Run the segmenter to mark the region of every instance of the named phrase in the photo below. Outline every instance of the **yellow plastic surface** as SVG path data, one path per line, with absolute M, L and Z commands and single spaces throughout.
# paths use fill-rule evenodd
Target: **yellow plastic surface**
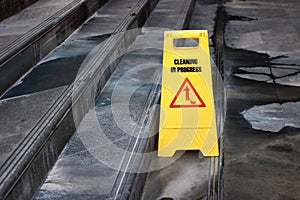
M 169 157 L 173 156 L 176 150 L 200 150 L 204 156 L 219 156 L 216 122 L 215 117 L 210 58 L 208 42 L 208 34 L 206 30 L 184 30 L 180 31 L 164 31 L 164 47 L 163 58 L 162 81 L 160 120 L 160 128 L 158 148 L 158 156 Z M 173 43 L 181 38 L 192 38 L 195 42 L 187 48 Z

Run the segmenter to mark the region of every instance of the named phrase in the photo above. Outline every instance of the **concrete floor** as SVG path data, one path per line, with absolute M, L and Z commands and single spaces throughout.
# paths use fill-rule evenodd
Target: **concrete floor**
M 177 151 L 173 159 L 175 160 L 161 169 L 149 173 L 146 182 L 142 199 L 147 200 L 174 199 L 207 199 L 208 185 L 210 177 L 209 171 L 210 167 L 210 158 L 205 158 L 201 155 L 199 158 L 199 151 Z M 212 40 L 214 32 L 214 19 L 216 15 L 217 8 L 217 4 L 208 4 L 203 1 L 196 1 L 191 21 L 189 25 L 189 29 L 196 30 L 208 30 L 210 41 L 210 49 L 211 57 L 214 58 L 214 46 Z M 151 163 L 160 163 L 159 158 L 154 157 Z M 216 110 L 219 111 L 221 110 L 216 103 Z M 220 114 L 217 118 L 223 117 Z M 217 127 L 221 127 L 219 123 Z
M 228 109 L 224 132 L 225 142 L 225 199 L 300 199 L 300 123 L 299 119 L 300 107 L 300 45 L 299 16 L 300 2 L 294 0 L 282 1 L 278 0 L 266 1 L 238 1 L 234 0 L 225 4 L 227 19 L 225 30 L 225 39 L 226 43 L 225 54 L 225 83 L 227 91 Z
M 300 199 L 300 114 L 300 77 L 300 45 L 299 41 L 300 27 L 299 16 L 300 2 L 296 0 L 261 0 L 256 0 L 243 1 L 233 0 L 225 4 L 226 12 L 225 43 L 224 77 L 227 94 L 227 115 L 224 129 L 225 145 L 225 199 L 256 199 Z M 77 57 L 88 52 L 88 49 L 93 47 L 98 35 L 105 37 L 106 33 L 96 33 L 87 31 L 87 38 L 82 39 L 75 33 L 70 39 L 72 43 L 67 43 L 47 57 L 39 66 L 22 79 L 0 103 L 0 112 L 9 113 L 6 109 L 10 107 L 14 108 L 6 118 L 12 118 L 18 124 L 33 124 L 29 119 L 37 121 L 24 109 L 37 104 L 38 100 L 45 103 L 43 107 L 47 108 L 74 78 L 73 76 L 66 82 L 56 82 L 51 86 L 36 85 L 28 90 L 31 77 L 41 69 L 62 58 Z M 156 190 L 157 194 L 152 192 L 153 198 L 170 197 L 187 199 L 187 197 L 199 198 L 199 181 L 205 175 L 192 172 L 208 164 L 194 161 L 194 151 L 190 154 L 187 154 L 177 163 L 161 172 L 159 177 L 154 173 L 149 175 L 148 181 L 153 181 L 148 186 L 150 192 L 144 194 L 146 199 L 151 192 Z M 69 174 L 60 175 L 59 170 L 63 163 L 60 159 L 56 166 L 37 195 L 35 199 L 44 198 L 48 191 L 62 189 L 56 185 L 56 179 L 62 182 L 66 181 L 82 183 L 81 176 L 71 180 Z M 77 154 L 72 158 L 67 154 L 73 151 L 65 151 L 61 158 L 73 168 L 73 162 L 79 161 L 81 165 L 87 166 L 86 171 L 79 171 L 90 178 L 84 184 L 93 184 L 93 181 L 100 181 L 92 174 L 97 171 L 91 164 L 100 165 L 92 156 Z M 11 136 L 8 130 L 20 128 L 16 126 L 6 128 L 6 119 L 1 117 L 1 130 L 8 134 L 0 140 L 7 145 L 1 153 L 0 165 L 17 142 L 15 141 L 9 142 L 10 137 L 16 139 L 16 135 Z M 25 29 L 14 27 L 4 20 L 0 25 L 0 40 L 4 42 L 2 46 L 10 40 L 5 37 L 19 37 Z M 199 21 L 200 15 L 194 18 L 191 28 L 203 28 L 212 30 L 214 26 L 213 15 L 206 21 Z M 45 111 L 37 107 L 32 107 L 37 118 Z M 82 148 L 76 142 L 79 138 L 75 138 L 70 142 L 69 147 Z M 72 51 L 70 47 L 75 44 L 82 47 L 82 52 Z M 21 26 L 27 28 L 27 22 L 20 23 L 20 16 L 15 18 Z M 173 181 L 168 178 L 173 170 L 176 175 Z M 61 184 L 71 191 L 75 185 Z M 176 182 L 189 179 L 189 183 L 181 185 Z M 212 6 L 208 11 L 215 12 L 216 7 Z M 160 183 L 160 191 L 156 187 L 155 183 Z M 110 176 L 108 169 L 103 176 Z M 92 190 L 98 192 L 99 188 L 95 186 Z M 64 75 L 66 73 L 56 74 L 52 76 Z M 105 194 L 107 185 L 103 184 Z M 70 174 L 75 171 L 66 169 Z M 183 165 L 187 163 L 192 163 L 187 167 Z M 73 63 L 78 63 L 74 58 Z M 88 199 L 92 196 L 84 196 Z M 18 118 L 14 115 L 23 116 Z M 195 24 L 196 20 L 200 24 Z M 20 140 L 21 135 L 17 135 Z M 26 116 L 23 112 L 27 112 Z

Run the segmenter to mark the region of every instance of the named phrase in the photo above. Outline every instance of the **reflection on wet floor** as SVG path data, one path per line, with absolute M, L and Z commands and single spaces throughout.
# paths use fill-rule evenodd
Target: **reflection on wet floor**
M 274 132 L 278 132 L 287 126 L 291 127 L 300 128 L 300 102 L 287 102 L 289 103 L 278 104 L 280 103 L 267 104 L 269 105 L 255 106 L 248 110 L 243 111 L 242 113 L 245 119 L 251 124 L 253 129 Z
M 160 170 L 151 172 L 148 176 L 146 183 L 146 187 L 144 190 L 143 199 L 156 199 L 154 200 L 163 199 L 202 199 L 207 195 L 209 175 L 209 170 L 202 170 L 205 169 L 209 169 L 210 163 L 210 159 L 208 158 L 199 157 L 199 151 L 187 151 L 185 152 L 177 151 L 175 157 L 179 158 L 173 162 L 168 166 Z M 153 158 L 154 160 L 159 158 Z
M 69 85 L 74 81 L 80 67 L 82 63 L 86 57 L 95 47 L 99 45 L 109 37 L 109 35 L 98 35 L 100 36 L 95 36 L 77 39 L 65 42 L 57 48 L 42 61 L 38 64 L 10 89 L 1 99 L 4 99 L 27 94 L 34 93 L 45 90 L 52 89 L 58 87 Z

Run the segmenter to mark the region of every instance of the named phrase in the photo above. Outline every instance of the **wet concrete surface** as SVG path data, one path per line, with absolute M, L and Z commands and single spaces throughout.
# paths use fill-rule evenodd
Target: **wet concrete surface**
M 199 151 L 177 151 L 173 159 L 169 158 L 170 164 L 158 170 L 151 171 L 148 176 L 146 182 L 142 199 L 148 200 L 149 199 L 153 200 L 164 199 L 208 199 L 209 184 L 209 180 L 211 177 L 210 170 L 212 166 L 210 158 L 204 158 Z M 214 59 L 214 47 L 213 40 L 215 24 L 214 18 L 216 17 L 217 3 L 207 3 L 204 1 L 196 1 L 190 23 L 188 29 L 201 30 L 208 30 L 211 55 Z M 221 109 L 219 106 L 220 104 L 215 103 L 216 109 L 220 115 L 217 118 L 218 124 L 218 128 L 222 127 L 221 123 L 223 104 Z M 155 156 L 152 160 L 152 165 L 162 165 L 165 161 L 160 161 L 160 158 Z M 212 66 L 214 81 L 215 82 L 217 75 L 214 63 L 212 58 Z M 223 94 L 222 88 L 215 87 L 219 95 L 215 95 L 215 100 Z
M 276 103 L 259 106 L 256 106 L 248 110 L 246 110 L 241 113 L 244 117 L 251 125 L 253 129 L 273 132 L 278 132 L 286 127 L 291 127 L 300 128 L 300 119 L 299 115 L 300 111 L 300 102 L 289 102 L 281 104 Z
M 40 62 L 30 71 L 21 78 L 18 82 L 13 85 L 11 89 L 4 94 L 1 98 L 2 99 L 33 93 L 62 86 L 69 85 L 74 81 L 77 75 L 79 69 L 82 63 L 86 57 L 93 49 L 110 36 L 111 35 L 100 35 L 96 36 L 89 36 L 82 39 L 76 39 L 68 40 L 54 50 Z M 90 29 L 85 32 L 90 33 Z M 82 33 L 82 38 L 84 35 Z
M 56 196 L 62 199 L 68 199 L 70 196 L 73 199 L 104 199 L 116 197 L 121 194 L 127 196 L 133 193 L 139 194 L 143 185 L 143 180 L 139 186 L 134 186 L 134 176 L 140 176 L 148 170 L 149 166 L 140 167 L 141 163 L 138 161 L 137 166 L 130 167 L 132 161 L 131 156 L 135 160 L 139 160 L 147 148 L 148 134 L 156 134 L 157 131 L 148 130 L 150 125 L 158 118 L 149 119 L 147 123 L 143 121 L 143 117 L 147 117 L 144 112 L 149 105 L 148 99 L 154 98 L 150 95 L 158 80 L 161 69 L 162 38 L 163 34 L 161 27 L 151 29 L 151 25 L 158 21 L 165 26 L 176 27 L 176 22 L 185 18 L 185 13 L 178 14 L 181 8 L 177 6 L 179 2 L 173 4 L 165 14 L 163 19 L 158 19 L 159 8 L 163 10 L 164 7 L 168 5 L 169 1 L 162 1 L 157 5 L 156 9 L 150 16 L 146 23 L 147 28 L 140 30 L 143 32 L 137 38 L 129 50 L 129 53 L 122 58 L 119 65 L 112 75 L 96 101 L 95 105 L 85 117 L 79 126 L 75 134 L 68 143 L 53 169 L 49 174 L 44 183 L 35 195 L 34 199 L 51 199 Z M 136 139 L 141 137 L 141 143 L 139 149 L 134 146 Z M 167 15 L 168 12 L 174 13 L 178 10 L 176 19 L 171 15 Z M 123 181 L 123 176 L 127 176 L 124 171 L 132 175 L 128 177 L 128 180 Z M 148 158 L 144 158 L 148 163 L 153 154 L 149 154 Z M 180 4 L 185 5 L 185 2 L 180 1 Z M 145 127 L 145 133 L 140 128 Z M 150 149 L 151 153 L 157 154 Z M 86 173 L 89 168 L 93 169 Z M 82 161 L 88 159 L 87 163 Z M 61 176 L 55 175 L 65 173 Z M 145 45 L 148 41 L 150 45 Z
M 119 19 L 123 19 L 130 10 L 130 6 L 134 5 L 135 1 L 127 0 L 126 9 L 123 9 L 124 5 L 119 9 L 120 3 L 111 2 L 103 7 L 89 19 L 64 42 L 55 49 L 36 65 L 32 70 L 28 72 L 15 83 L 5 94 L 0 97 L 4 99 L 21 95 L 33 93 L 66 85 L 70 85 L 75 79 L 82 63 L 86 57 L 95 47 L 100 45 L 108 38 L 119 23 Z M 109 8 L 115 5 L 118 6 L 113 10 L 118 11 L 118 14 L 108 15 L 107 13 L 111 12 Z M 100 25 L 96 21 L 104 21 Z
M 141 85 L 145 81 L 153 78 L 153 71 L 149 70 L 147 74 L 144 70 L 142 75 L 136 78 L 136 74 L 129 75 L 127 72 L 134 66 L 145 63 L 139 63 L 133 62 L 133 57 L 137 57 L 138 53 L 133 53 L 126 56 L 121 63 L 122 68 L 118 68 L 114 73 L 106 86 L 103 90 L 99 99 L 95 102 L 95 106 L 85 117 L 78 128 L 76 133 L 71 139 L 48 176 L 45 182 L 37 192 L 34 199 L 51 199 L 55 198 L 64 199 L 107 199 L 112 196 L 112 191 L 117 184 L 118 176 L 124 170 L 123 162 L 125 162 L 123 157 L 131 146 L 132 135 L 134 134 L 137 124 L 149 94 L 151 87 L 147 86 L 137 87 L 129 81 L 123 82 L 120 80 L 125 73 L 133 79 L 136 84 Z M 112 93 L 115 87 L 122 87 L 121 91 L 128 91 L 130 87 L 134 87 L 136 90 L 132 95 L 128 104 L 129 108 L 120 110 L 119 113 L 113 112 L 113 105 L 122 102 L 128 94 L 124 93 L 117 93 L 114 99 L 114 103 L 112 103 Z M 116 115 L 125 115 L 122 122 L 116 122 Z M 123 129 L 120 123 L 131 127 L 130 133 Z M 129 109 L 129 116 L 126 116 L 127 109 Z M 160 62 L 160 57 L 158 57 L 156 62 Z M 132 183 L 126 187 L 132 188 Z
M 299 99 L 300 89 L 298 84 L 299 68 L 299 50 L 297 41 L 294 37 L 299 38 L 298 13 L 299 1 L 273 1 L 234 1 L 226 3 L 227 20 L 225 36 L 227 46 L 225 50 L 225 80 L 228 100 L 228 109 L 225 128 L 225 199 L 299 199 L 300 141 L 299 120 Z M 110 29 L 96 29 L 86 25 L 84 30 L 80 30 L 70 37 L 68 42 L 62 45 L 30 72 L 26 75 L 1 99 L 0 112 L 5 113 L 12 107 L 16 108 L 2 120 L 1 127 L 5 133 L 13 132 L 1 140 L 1 153 L 4 159 L 18 142 L 9 140 L 21 130 L 28 130 L 35 121 L 59 94 L 65 88 L 61 86 L 70 84 L 74 79 L 81 60 L 93 47 L 108 37 L 112 28 L 113 14 L 108 11 L 104 14 L 98 13 L 101 19 L 90 21 L 98 25 L 108 20 Z M 116 127 L 110 128 L 111 122 L 111 94 L 112 86 L 107 86 L 107 91 L 97 102 L 98 107 L 96 121 L 87 117 L 87 121 L 71 140 L 48 177 L 45 183 L 36 195 L 35 199 L 104 199 L 108 197 L 107 191 L 112 188 L 112 184 L 116 178 L 118 171 L 108 167 L 87 150 L 80 136 L 88 135 L 88 129 L 95 130 L 93 124 L 101 122 L 103 127 L 107 128 L 107 135 L 120 149 L 126 149 L 129 137 L 125 135 Z M 148 193 L 145 197 L 153 198 L 179 196 L 186 197 L 203 198 L 199 180 L 205 176 L 200 173 L 193 174 L 192 172 L 208 164 L 199 159 L 199 163 L 193 159 L 198 153 L 192 152 L 183 156 L 180 161 L 160 172 L 161 178 L 154 173 L 149 175 Z M 145 102 L 149 85 L 138 87 L 131 100 L 137 104 L 130 104 L 130 116 L 136 120 L 141 116 L 140 110 Z M 194 19 L 191 27 L 198 29 L 202 28 L 211 30 L 212 24 L 203 25 L 199 20 L 199 26 Z M 287 26 L 278 32 L 280 37 L 271 36 L 275 26 Z M 60 60 L 68 61 L 69 65 L 60 69 L 56 63 Z M 147 77 L 141 77 L 129 79 L 133 82 L 145 81 Z M 13 119 L 18 121 L 14 127 L 8 126 L 6 122 Z M 111 81 L 116 83 L 123 74 L 115 74 Z M 149 57 L 149 51 L 139 51 L 139 55 Z M 35 105 L 42 100 L 47 105 L 40 108 Z M 14 116 L 24 110 L 25 119 Z M 109 145 L 104 147 L 107 156 L 111 156 Z M 34 75 L 38 74 L 45 78 L 45 84 Z M 115 154 L 116 165 L 123 154 Z M 158 191 L 155 184 L 166 187 Z M 210 14 L 214 12 L 215 6 L 208 9 Z M 185 163 L 192 163 L 185 172 Z M 171 180 L 169 172 L 177 175 Z M 176 184 L 180 180 L 184 182 L 184 186 Z M 130 118 L 123 117 L 124 123 L 128 122 Z M 130 63 L 126 63 L 127 71 L 131 67 Z M 206 15 L 210 18 L 206 22 L 212 19 L 214 15 Z M 61 77 L 60 82 L 52 78 Z M 80 50 L 72 51 L 76 47 L 80 47 Z M 111 132 L 120 133 L 113 136 Z M 34 110 L 28 111 L 28 106 Z M 49 78 L 45 73 L 50 72 Z M 33 121 L 25 120 L 30 117 Z M 134 53 L 130 56 L 137 57 Z M 79 35 L 84 32 L 85 36 Z
M 205 199 L 208 188 L 208 181 L 210 177 L 208 171 L 210 164 L 208 160 L 204 158 L 199 158 L 199 151 L 187 151 L 177 160 L 170 165 L 162 169 L 158 172 L 154 172 L 149 174 L 144 194 L 143 199 L 147 200 L 162 199 L 166 198 L 175 199 Z
M 227 113 L 224 130 L 225 146 L 225 199 L 300 199 L 299 174 L 300 165 L 299 142 L 300 136 L 298 115 L 300 95 L 300 90 L 298 82 L 299 64 L 299 32 L 297 28 L 299 14 L 298 9 L 300 5 L 298 1 L 279 1 L 232 1 L 225 4 L 227 19 L 225 30 L 225 41 L 227 46 L 225 50 L 224 74 L 227 93 Z
M 5 94 L 2 98 L 3 99 L 27 94 L 34 93 L 45 90 L 67 85 L 71 84 L 75 78 L 78 70 L 81 64 L 85 57 L 86 56 L 76 56 L 78 57 L 66 58 L 61 58 L 49 61 L 39 65 L 35 68 L 16 85 L 7 92 Z M 72 63 L 72 65 L 69 64 Z
M 130 53 L 125 55 L 121 60 L 120 64 L 111 77 L 95 103 L 95 108 L 92 108 L 81 124 L 76 133 L 64 150 L 58 161 L 42 186 L 35 196 L 36 199 L 48 199 L 58 194 L 60 198 L 67 199 L 70 195 L 76 199 L 80 199 L 82 194 L 87 194 L 91 198 L 105 199 L 107 195 L 111 197 L 115 195 L 114 191 L 117 185 L 121 182 L 119 175 L 125 170 L 136 172 L 136 168 L 126 168 L 127 156 L 131 149 L 135 150 L 131 142 L 135 137 L 139 128 L 139 124 L 144 114 L 144 110 L 147 105 L 149 96 L 154 83 L 157 83 L 161 68 L 163 36 L 161 27 L 151 28 L 158 20 L 163 27 L 175 27 L 177 21 L 185 16 L 177 15 L 176 19 L 171 15 L 167 15 L 168 12 L 173 13 L 181 9 L 177 6 L 179 2 L 173 2 L 173 9 L 164 10 L 165 6 L 170 6 L 169 1 L 161 1 L 148 19 L 144 28 L 133 44 L 129 49 Z M 146 183 L 145 193 L 143 199 L 155 199 L 162 195 L 173 194 L 185 197 L 187 193 L 192 193 L 188 196 L 198 196 L 199 190 L 207 191 L 207 187 L 202 187 L 202 184 L 207 185 L 208 170 L 200 171 L 210 163 L 206 160 L 198 158 L 199 152 L 189 152 L 181 159 L 170 167 L 151 174 Z M 160 161 L 157 157 L 155 152 L 149 155 L 153 160 L 150 166 L 146 165 L 140 172 L 145 172 L 160 169 L 165 161 Z M 87 165 L 81 161 L 92 156 L 98 159 L 98 162 L 89 162 L 89 167 L 96 168 L 99 170 L 82 173 L 88 169 Z M 124 189 L 125 193 L 131 193 L 132 182 L 129 180 Z M 185 182 L 174 187 L 174 184 L 180 176 Z M 170 168 L 175 179 L 168 179 L 171 173 L 166 173 Z M 146 131 L 141 133 L 146 135 L 138 136 L 147 138 L 149 133 Z M 150 119 L 149 123 L 156 120 L 156 117 Z M 158 130 L 154 130 L 150 132 L 155 135 Z M 90 174 L 97 178 L 90 180 Z M 199 171 L 196 176 L 192 173 L 197 170 Z M 163 20 L 156 16 L 164 16 Z M 186 162 L 191 162 L 191 165 L 187 166 Z M 152 194 L 151 198 L 146 195 Z M 82 155 L 87 157 L 81 159 Z M 72 152 L 70 155 L 66 152 Z M 133 156 L 140 157 L 135 154 Z M 202 179 L 200 182 L 198 178 Z
M 40 0 L 16 14 L 0 22 L 0 52 L 11 43 L 16 40 L 24 34 L 29 31 L 48 18 L 53 15 L 65 6 L 74 0 L 66 0 L 62 1 L 58 0 Z
M 26 74 L 0 98 L 2 102 L 7 102 L 6 107 L 1 107 L 0 111 L 5 118 L 2 118 L 3 122 L 2 129 L 7 131 L 1 133 L 6 133 L 4 137 L 10 138 L 16 134 L 26 135 L 38 121 L 42 115 L 44 113 L 48 110 L 52 104 L 47 104 L 48 101 L 54 102 L 62 93 L 53 93 L 52 89 L 58 88 L 69 85 L 74 81 L 82 62 L 92 49 L 107 37 L 100 37 L 99 35 L 98 40 L 93 39 L 92 43 L 88 37 L 84 42 L 81 40 L 77 41 L 68 41 L 59 47 L 43 61 L 43 60 L 30 71 Z M 24 121 L 16 121 L 16 117 L 4 114 L 11 110 L 15 110 L 15 104 L 8 102 L 12 102 L 19 98 L 24 99 L 23 103 L 18 106 L 19 109 L 26 113 L 30 113 L 31 120 L 29 124 Z M 1 142 L 1 151 L 8 155 L 21 140 L 10 140 L 9 145 L 4 138 Z M 84 49 L 82 52 L 77 51 L 77 47 L 84 45 Z M 45 99 L 47 92 L 55 94 L 48 97 L 50 99 Z M 39 106 L 33 106 L 31 101 L 35 101 Z M 12 148 L 2 148 L 2 145 L 8 145 Z M 11 129 L 13 127 L 20 127 L 20 130 Z M 34 100 L 25 100 L 28 99 L 34 98 Z M 19 113 L 21 117 L 24 114 Z M 23 127 L 27 127 L 26 131 Z M 67 45 L 71 43 L 73 45 Z M 45 112 L 40 111 L 45 110 Z
M 79 68 L 82 62 L 92 49 L 108 38 L 113 31 L 119 23 L 118 21 L 113 19 L 116 15 L 107 16 L 106 13 L 111 9 L 116 9 L 108 3 L 93 16 L 95 18 L 103 18 L 102 14 L 110 21 L 106 24 L 102 24 L 101 29 L 97 24 L 93 24 L 99 29 L 98 35 L 94 36 L 94 29 L 88 28 L 81 32 L 80 36 L 77 34 L 79 31 L 70 36 L 67 40 L 54 50 L 45 58 L 41 61 L 30 71 L 17 81 L 0 99 L 1 127 L 1 138 L 0 142 L 1 160 L 1 166 L 22 141 L 36 125 L 40 121 L 42 116 L 49 110 L 65 90 L 67 86 L 71 84 L 76 77 Z M 130 9 L 128 8 L 119 12 L 117 17 L 125 17 Z M 131 0 L 124 2 L 119 2 L 119 4 L 125 4 L 130 5 L 137 2 Z M 107 32 L 105 34 L 101 34 L 102 28 Z

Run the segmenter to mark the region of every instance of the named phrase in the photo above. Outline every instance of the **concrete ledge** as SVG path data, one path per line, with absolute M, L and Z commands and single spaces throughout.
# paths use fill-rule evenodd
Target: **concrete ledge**
M 35 126 L 17 149 L 12 154 L 9 159 L 5 162 L 4 167 L 5 171 L 0 176 L 0 199 L 30 199 L 48 171 L 53 165 L 57 157 L 75 130 L 74 119 L 71 111 L 72 107 L 72 97 L 74 85 L 72 84 L 66 88 L 62 94 Z M 110 57 L 114 54 L 116 50 L 124 50 L 130 45 L 133 40 L 135 35 L 129 37 L 125 34 L 120 34 L 120 37 L 109 40 L 103 48 L 110 48 L 101 50 L 106 53 L 101 55 L 100 63 L 96 63 L 97 70 L 94 75 L 100 79 L 95 79 L 92 75 L 92 82 L 95 80 L 101 80 L 102 88 L 116 66 L 115 62 L 108 65 Z M 139 2 L 113 32 L 118 33 L 133 28 L 137 28 L 142 25 L 158 1 L 151 1 L 145 0 Z M 80 90 L 78 98 L 79 103 L 83 93 L 87 92 L 84 82 L 84 90 Z M 92 86 L 89 81 L 87 86 Z M 131 15 L 134 11 L 135 15 Z M 96 81 L 97 85 L 100 82 Z M 99 91 L 102 90 L 100 86 Z
M 91 15 L 100 7 L 100 1 L 94 0 L 87 0 L 85 1 L 75 0 L 64 8 L 18 39 L 0 52 L 0 94 L 4 92 L 19 78 L 51 51 L 59 44 L 63 41 Z M 102 3 L 106 1 L 102 1 Z
M 1 21 L 6 18 L 20 11 L 30 5 L 34 3 L 39 0 L 0 0 L 0 21 Z
M 35 199 L 67 198 L 78 199 L 140 199 L 142 195 L 143 189 L 147 174 L 143 169 L 141 173 L 136 173 L 140 168 L 147 169 L 151 161 L 150 157 L 136 156 L 134 152 L 142 153 L 154 151 L 156 136 L 146 138 L 132 137 L 139 135 L 154 135 L 157 133 L 159 109 L 149 109 L 150 105 L 158 104 L 160 96 L 160 74 L 161 56 L 162 32 L 157 31 L 153 34 L 148 32 L 148 28 L 151 29 L 151 24 L 155 25 L 155 22 L 163 22 L 165 28 L 182 29 L 188 25 L 190 17 L 192 13 L 194 1 L 173 1 L 170 8 L 170 1 L 161 0 L 154 10 L 151 14 L 145 25 L 145 32 L 138 36 L 130 48 L 129 53 L 122 51 L 127 54 L 123 56 L 118 67 L 104 88 L 101 79 L 101 74 L 105 74 L 104 68 L 109 62 L 108 58 L 114 61 L 114 56 L 101 56 L 108 53 L 100 51 L 95 55 L 100 56 L 94 60 L 100 63 L 93 66 L 101 66 L 99 72 L 91 66 L 89 75 L 83 77 L 94 77 L 92 78 L 80 78 L 78 85 L 78 99 L 73 106 L 78 123 L 84 118 L 83 122 L 77 132 L 71 139 L 65 148 L 58 161 L 37 193 Z M 142 85 L 148 83 L 147 80 L 154 84 L 136 92 L 136 98 L 131 99 L 133 105 L 132 110 L 132 116 L 137 121 L 130 135 L 123 132 L 116 126 L 111 113 L 111 95 L 113 88 L 118 84 L 117 98 L 120 102 L 124 101 L 124 95 L 128 94 L 128 90 L 138 83 Z M 95 98 L 93 90 L 99 86 L 102 92 L 96 103 L 96 114 L 99 123 L 104 123 L 103 131 L 106 136 L 111 138 L 111 142 L 129 153 L 124 156 L 120 154 L 121 158 L 112 151 L 113 145 L 104 141 L 103 137 L 94 136 L 93 133 L 99 133 L 94 128 L 93 123 L 98 123 L 92 118 L 93 102 L 88 101 Z M 93 157 L 90 152 L 98 148 L 104 148 L 103 153 L 108 156 L 106 160 L 115 160 L 119 168 L 110 168 L 106 166 L 100 161 Z M 135 73 L 128 73 L 124 82 L 119 82 L 120 77 L 132 69 L 136 65 L 142 65 L 146 63 L 156 64 L 150 70 L 140 71 L 139 76 Z M 146 43 L 150 41 L 155 42 L 157 49 L 147 49 Z M 92 139 L 83 145 L 82 135 Z M 108 50 L 115 49 L 121 49 L 112 44 L 107 46 Z M 161 17 L 164 12 L 168 13 L 166 18 L 162 21 Z M 135 39 L 124 34 L 124 38 L 128 37 L 127 41 Z M 91 83 L 80 81 L 88 79 L 92 80 Z M 104 142 L 100 144 L 92 143 L 98 140 Z M 133 45 L 137 51 L 131 52 Z M 137 48 L 139 46 L 146 48 L 142 50 Z M 118 111 L 124 114 L 126 109 Z M 170 14 L 176 14 L 176 19 Z M 118 40 L 116 44 L 121 44 Z M 128 122 L 128 118 L 123 120 Z M 56 174 L 60 174 L 59 178 Z

